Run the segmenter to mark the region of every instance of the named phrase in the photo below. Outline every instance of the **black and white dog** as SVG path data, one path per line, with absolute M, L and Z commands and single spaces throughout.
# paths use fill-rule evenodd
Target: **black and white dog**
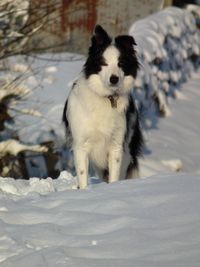
M 97 24 L 92 38 L 88 56 L 82 72 L 74 84 L 64 108 L 63 118 L 66 128 L 67 136 L 70 137 L 74 154 L 75 164 L 77 174 L 80 188 L 84 188 L 87 186 L 89 161 L 92 165 L 97 175 L 101 178 L 112 182 L 133 177 L 138 169 L 138 157 L 141 153 L 143 143 L 143 139 L 139 123 L 138 114 L 133 100 L 131 94 L 139 66 L 135 51 L 133 46 L 136 44 L 132 36 L 124 35 L 116 37 L 113 43 L 111 38 L 101 26 Z

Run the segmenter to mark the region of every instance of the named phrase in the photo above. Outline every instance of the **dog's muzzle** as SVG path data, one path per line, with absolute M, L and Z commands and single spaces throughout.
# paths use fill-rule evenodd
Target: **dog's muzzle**
M 116 86 L 117 85 L 119 81 L 119 77 L 115 75 L 111 75 L 110 79 L 110 83 L 112 86 Z

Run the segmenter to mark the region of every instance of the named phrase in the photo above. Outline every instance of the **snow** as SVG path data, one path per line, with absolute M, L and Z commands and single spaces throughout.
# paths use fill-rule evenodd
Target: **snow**
M 190 80 L 186 83 L 182 85 L 180 89 L 176 91 L 176 99 L 168 98 L 168 102 L 167 109 L 169 112 L 167 116 L 156 121 L 154 128 L 150 119 L 149 123 L 148 121 L 150 130 L 144 132 L 147 149 L 143 159 L 140 160 L 141 170 L 141 177 L 144 177 L 155 174 L 172 171 L 184 171 L 184 172 L 200 174 L 200 168 L 199 164 L 200 154 L 200 144 L 199 140 L 200 132 L 199 122 L 200 112 L 199 106 L 200 100 L 200 93 L 199 89 L 200 79 L 200 71 L 199 71 L 193 73 Z
M 75 55 L 66 53 L 62 53 L 60 54 L 45 54 L 35 58 L 34 59 L 30 58 L 26 62 L 21 56 L 13 58 L 12 59 L 13 66 L 18 65 L 31 65 L 33 72 L 28 72 L 25 82 L 26 86 L 32 88 L 32 94 L 27 97 L 28 101 L 23 101 L 17 104 L 14 108 L 23 111 L 17 117 L 15 126 L 18 131 L 21 140 L 26 143 L 38 143 L 53 140 L 49 132 L 53 129 L 59 137 L 64 139 L 64 129 L 61 124 L 62 118 L 63 107 L 72 85 L 78 74 L 81 70 L 84 63 L 84 56 Z M 27 116 L 31 114 L 34 117 Z
M 193 74 L 191 79 L 181 87 L 181 91 L 178 91 L 180 96 L 176 99 L 170 99 L 169 105 L 173 115 L 159 120 L 157 127 L 146 132 L 146 141 L 148 149 L 148 153 L 141 162 L 142 166 L 142 176 L 158 173 L 159 169 L 162 172 L 168 170 L 173 169 L 172 165 L 175 164 L 182 165 L 181 170 L 185 172 L 200 174 L 200 168 L 199 164 L 200 154 L 200 144 L 199 140 L 200 132 L 199 122 L 200 114 L 200 110 L 199 106 L 200 100 L 200 93 L 199 89 L 200 79 L 200 70 Z M 169 167 L 165 170 L 162 165 L 163 163 Z M 172 159 L 174 163 L 169 165 L 169 163 Z M 165 164 L 167 160 L 168 164 Z M 152 166 L 156 165 L 155 168 Z
M 1 102 L 4 98 L 5 99 L 11 95 L 20 96 L 18 95 L 22 96 L 27 95 L 31 92 L 30 91 L 28 88 L 22 86 L 18 87 L 20 86 L 17 87 L 11 84 L 9 84 L 9 86 L 5 83 L 6 84 L 1 84 L 0 98 Z
M 138 104 L 142 109 L 143 112 L 148 119 L 149 120 L 144 123 L 147 128 L 149 127 L 155 126 L 155 117 L 159 115 L 152 108 L 156 106 L 155 101 L 155 96 L 161 108 L 160 113 L 165 116 L 169 116 L 170 112 L 168 104 L 168 100 L 170 96 L 174 97 L 182 84 L 190 78 L 191 74 L 199 65 L 199 60 L 193 60 L 192 58 L 199 57 L 200 32 L 197 30 L 195 18 L 189 11 L 173 7 L 169 7 L 157 13 L 138 21 L 131 26 L 129 33 L 131 35 L 135 38 L 137 45 L 136 50 L 140 59 L 141 69 L 137 79 L 135 89 L 136 91 L 135 96 L 138 100 Z M 141 91 L 145 92 L 141 96 Z
M 199 137 L 200 133 L 199 122 L 199 108 L 200 94 L 199 90 L 200 78 L 200 71 L 192 75 L 192 79 L 182 87 L 181 93 L 182 97 L 169 101 L 173 116 L 159 120 L 158 127 L 147 132 L 148 151 L 141 163 L 143 178 L 139 179 L 122 181 L 110 184 L 102 183 L 92 176 L 89 187 L 84 190 L 73 190 L 77 188 L 77 178 L 65 171 L 61 173 L 58 179 L 49 178 L 45 179 L 32 178 L 28 180 L 5 178 L 0 179 L 0 267 L 47 267 L 78 266 L 96 267 L 109 266 L 130 267 L 134 266 L 145 267 L 170 267 L 198 267 L 200 260 L 200 212 L 200 183 L 199 160 L 200 156 Z M 170 168 L 179 168 L 182 162 L 181 170 L 189 173 L 171 173 Z
M 14 194 L 19 196 L 24 195 L 26 195 L 32 193 L 38 193 L 42 195 L 44 195 L 50 192 L 59 191 L 64 191 L 68 189 L 77 189 L 77 181 L 76 177 L 74 177 L 69 173 L 65 171 L 62 171 L 57 179 L 54 180 L 50 177 L 46 179 L 40 179 L 36 177 L 31 178 L 28 180 L 16 179 L 18 180 L 13 181 L 13 178 L 4 178 L 0 179 L 0 190 L 5 193 Z
M 3 155 L 7 154 L 8 153 L 12 155 L 16 155 L 21 152 L 24 151 L 44 152 L 46 152 L 49 150 L 44 146 L 36 145 L 25 145 L 18 142 L 17 140 L 13 139 L 8 139 L 8 140 L 0 142 L 0 151 L 5 153 Z M 0 154 L 0 159 L 2 156 L 2 154 Z
M 34 177 L 27 180 L 15 180 L 11 178 L 0 178 L 0 267 L 7 267 L 53 267 L 57 266 L 96 267 L 109 266 L 130 267 L 134 266 L 145 267 L 170 267 L 198 267 L 200 260 L 200 203 L 200 169 L 199 165 L 200 149 L 199 105 L 200 101 L 200 71 L 193 73 L 195 67 L 188 60 L 191 48 L 195 53 L 199 53 L 199 35 L 194 34 L 195 28 L 193 18 L 188 12 L 170 8 L 138 23 L 130 29 L 138 44 L 137 48 L 143 62 L 141 71 L 136 82 L 136 97 L 139 104 L 143 104 L 149 112 L 145 118 L 146 124 L 145 138 L 147 145 L 144 159 L 140 159 L 141 171 L 141 179 L 128 180 L 110 184 L 105 184 L 94 177 L 90 178 L 90 184 L 86 190 L 77 190 L 77 178 L 66 171 L 61 172 L 58 179 L 41 179 Z M 24 142 L 33 143 L 42 142 L 51 138 L 50 130 L 54 129 L 56 134 L 60 139 L 65 133 L 60 123 L 63 106 L 73 81 L 84 63 L 82 56 L 61 54 L 62 62 L 58 64 L 56 56 L 46 54 L 32 62 L 37 67 L 37 75 L 18 57 L 14 59 L 13 71 L 21 73 L 27 72 L 27 86 L 34 88 L 38 87 L 29 98 L 29 106 L 22 102 L 19 108 L 26 113 L 31 113 L 38 116 L 31 119 L 21 114 L 18 118 L 19 128 L 22 122 L 28 124 L 20 132 L 20 137 Z M 159 120 L 152 108 L 152 95 L 157 92 L 161 108 L 167 117 Z M 167 60 L 173 57 L 170 53 L 179 47 L 176 37 L 181 37 L 182 48 L 179 53 L 173 53 L 174 60 L 169 67 Z M 162 58 L 166 64 L 163 69 L 152 63 L 156 56 Z M 168 40 L 167 46 L 163 48 L 164 36 L 170 33 L 173 38 Z M 165 98 L 165 92 L 177 98 Z M 176 84 L 168 83 L 168 78 Z M 148 85 L 147 91 L 141 89 Z M 189 81 L 183 84 L 189 76 Z M 48 61 L 44 60 L 47 56 Z
M 131 180 L 110 184 L 91 185 L 87 190 L 55 190 L 55 181 L 46 180 L 50 185 L 48 193 L 47 186 L 41 187 L 41 180 L 33 181 L 41 188 L 40 192 L 29 190 L 32 186 L 31 181 L 28 186 L 25 181 L 21 181 L 20 187 L 16 190 L 16 182 L 10 179 L 10 192 L 0 184 L 0 267 L 23 266 L 37 267 L 44 266 L 77 266 L 98 266 L 138 266 L 143 267 L 148 266 L 173 266 L 192 267 L 199 266 L 200 256 L 200 213 L 198 212 L 200 196 L 199 192 L 200 180 L 199 176 L 184 174 L 159 175 L 144 179 Z

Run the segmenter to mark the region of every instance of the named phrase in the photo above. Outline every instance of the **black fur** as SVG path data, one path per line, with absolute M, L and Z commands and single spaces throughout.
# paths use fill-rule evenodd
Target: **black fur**
M 101 71 L 101 66 L 105 64 L 104 60 L 102 56 L 103 53 L 107 47 L 111 44 L 112 40 L 111 38 L 104 30 L 100 25 L 95 26 L 95 31 L 93 36 L 91 39 L 91 45 L 89 49 L 88 57 L 84 66 L 84 71 L 86 79 L 87 78 L 92 74 L 96 74 Z M 136 43 L 133 37 L 131 36 L 126 35 L 122 35 L 115 38 L 115 43 L 116 47 L 120 50 L 121 55 L 119 59 L 119 65 L 127 76 L 131 75 L 135 78 L 136 78 L 138 69 L 139 69 L 139 64 L 136 55 L 136 53 L 133 47 Z
M 139 69 L 139 63 L 137 59 L 135 49 L 134 51 L 133 45 L 136 45 L 134 38 L 131 36 L 126 35 L 122 35 L 115 38 L 115 44 L 118 49 L 119 49 L 120 53 L 119 63 L 119 67 L 121 67 L 124 72 L 126 76 L 131 75 L 135 78 L 136 78 L 138 69 Z
M 65 127 L 66 136 L 67 140 L 67 145 L 70 149 L 72 145 L 72 136 L 70 127 L 67 117 L 68 101 L 69 100 L 66 100 L 62 116 L 62 122 L 64 123 Z M 72 86 L 72 91 L 75 85 L 76 85 L 76 81 L 75 81 Z
M 71 149 L 73 140 L 70 127 L 67 117 L 67 116 L 68 100 L 66 100 L 63 112 L 62 118 L 62 122 L 63 122 L 65 126 L 66 140 L 66 146 L 70 149 Z
M 68 100 L 66 100 L 63 112 L 62 117 L 62 121 L 65 125 L 66 130 L 69 126 L 69 123 L 67 119 L 66 112 L 67 114 Z
M 91 39 L 91 43 L 92 43 L 89 49 L 88 57 L 84 66 L 84 71 L 86 79 L 87 78 L 92 74 L 96 74 L 101 71 L 101 66 L 105 64 L 104 60 L 102 56 L 103 53 L 107 47 L 111 44 L 112 40 L 110 37 L 99 24 L 95 27 L 95 31 L 93 36 Z
M 132 96 L 130 96 L 129 99 L 129 106 L 126 113 L 127 129 L 126 138 L 124 139 L 127 139 L 131 130 L 133 130 L 133 135 L 132 133 L 131 139 L 129 144 L 129 148 L 130 154 L 132 158 L 132 161 L 129 166 L 127 172 L 131 171 L 130 170 L 130 168 L 137 169 L 138 169 L 138 157 L 141 156 L 144 143 L 142 132 L 140 126 L 139 119 L 139 115 L 134 103 Z

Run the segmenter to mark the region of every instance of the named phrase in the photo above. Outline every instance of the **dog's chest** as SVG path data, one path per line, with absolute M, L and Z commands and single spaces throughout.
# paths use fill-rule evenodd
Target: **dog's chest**
M 86 149 L 92 161 L 96 163 L 96 165 L 102 168 L 106 168 L 107 164 L 107 159 L 110 149 L 117 146 L 117 147 L 122 145 L 124 136 L 125 136 L 125 131 L 126 123 L 124 114 L 118 112 L 118 110 L 110 107 L 108 102 L 107 105 L 102 105 L 93 107 L 92 111 L 86 114 L 82 113 L 83 118 L 81 119 L 85 120 L 85 128 L 83 129 L 82 136 L 83 145 Z
M 82 113 L 83 119 L 86 123 L 87 127 L 86 133 L 87 135 L 91 135 L 90 138 L 95 138 L 95 136 L 99 138 L 108 139 L 114 138 L 117 133 L 117 131 L 124 131 L 125 123 L 125 116 L 124 112 L 119 112 L 118 108 L 113 108 L 110 103 L 108 98 L 104 100 L 93 103 L 91 103 L 87 106 L 88 110 L 83 110 L 86 111 Z
M 72 92 L 69 101 L 69 111 L 68 116 L 71 127 L 73 137 L 74 145 L 79 144 L 77 145 L 87 147 L 88 150 L 98 148 L 99 150 L 107 148 L 111 143 L 115 143 L 119 144 L 123 143 L 123 139 L 125 135 L 126 127 L 126 118 L 125 111 L 128 103 L 127 99 L 122 97 L 117 100 L 116 107 L 113 107 L 111 102 L 108 97 L 99 97 L 89 91 L 85 88 L 76 87 Z

